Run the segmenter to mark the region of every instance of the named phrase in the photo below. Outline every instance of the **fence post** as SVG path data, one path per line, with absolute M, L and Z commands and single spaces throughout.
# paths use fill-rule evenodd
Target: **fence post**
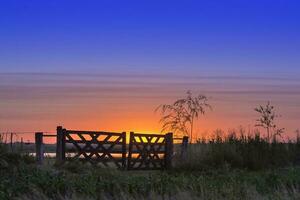
M 23 153 L 23 137 L 21 137 L 21 143 L 20 152 Z
M 165 140 L 166 144 L 165 149 L 166 147 L 165 152 L 166 150 L 165 155 L 165 165 L 166 169 L 170 169 L 172 166 L 173 149 L 173 133 L 167 133 L 165 136 Z
M 127 160 L 127 170 L 130 170 L 131 168 L 131 162 L 132 152 L 133 144 L 132 144 L 134 137 L 134 132 L 130 132 L 129 145 L 128 155 Z
M 65 146 L 64 141 L 64 129 L 60 126 L 58 126 L 57 129 L 57 137 L 56 146 L 57 144 L 56 149 L 56 162 L 58 163 L 62 163 L 64 159 L 65 155 L 63 154 L 65 154 L 64 147 Z
M 127 155 L 126 148 L 126 132 L 122 132 L 122 169 L 126 169 L 126 153 Z
M 13 133 L 10 133 L 10 144 L 11 152 L 15 151 L 14 150 L 13 145 Z
M 37 132 L 36 134 L 35 132 L 35 137 L 36 153 L 36 159 L 37 163 L 41 165 L 42 163 L 43 165 L 44 156 L 44 152 L 43 137 L 43 133 L 41 132 Z
M 189 137 L 188 136 L 184 136 L 182 140 L 181 149 L 181 159 L 184 159 L 187 153 L 188 141 Z

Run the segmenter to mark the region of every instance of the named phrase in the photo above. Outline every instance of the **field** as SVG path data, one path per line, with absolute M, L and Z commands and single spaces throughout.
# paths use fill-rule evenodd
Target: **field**
M 232 170 L 214 170 L 203 172 L 166 171 L 140 172 L 135 172 L 119 171 L 103 169 L 95 169 L 91 167 L 79 165 L 75 163 L 57 169 L 44 167 L 40 169 L 34 165 L 17 163 L 18 165 L 8 168 L 4 171 L 2 165 L 1 178 L 0 195 L 1 199 L 185 199 L 224 199 L 285 199 L 290 198 L 295 199 L 299 199 L 300 173 L 300 168 L 291 167 L 282 169 L 258 171 Z
M 172 169 L 167 171 L 120 171 L 113 169 L 95 167 L 78 161 L 70 162 L 60 165 L 55 165 L 53 158 L 47 158 L 43 166 L 36 165 L 33 157 L 16 153 L 10 153 L 2 146 L 0 158 L 0 199 L 120 199 L 300 199 L 300 169 L 299 165 L 300 146 L 299 140 L 286 142 L 276 142 L 268 143 L 258 135 L 249 137 L 231 135 L 224 138 L 216 137 L 207 141 L 199 140 L 197 144 L 190 145 L 187 153 L 184 158 L 175 155 Z

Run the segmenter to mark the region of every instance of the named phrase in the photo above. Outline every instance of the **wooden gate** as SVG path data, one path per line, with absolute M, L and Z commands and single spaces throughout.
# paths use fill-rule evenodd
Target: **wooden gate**
M 57 126 L 57 143 L 56 158 L 58 162 L 77 160 L 87 161 L 95 165 L 103 165 L 107 167 L 115 166 L 120 169 L 136 170 L 169 169 L 172 164 L 173 148 L 173 134 L 169 133 L 165 135 L 153 134 L 130 133 L 128 155 L 127 154 L 126 133 L 99 132 L 93 131 L 83 131 L 67 130 Z
M 173 153 L 173 134 L 169 133 L 165 135 L 155 134 L 143 134 L 130 132 L 129 150 L 127 162 L 127 170 L 139 170 L 162 169 L 167 169 L 171 167 L 171 161 Z
M 107 167 L 112 165 L 120 169 L 126 169 L 126 133 L 99 132 L 91 131 L 78 131 L 62 129 L 62 127 L 58 127 L 57 132 L 57 151 L 59 158 L 58 159 L 62 161 L 69 160 L 80 160 L 87 161 L 93 164 L 99 164 L 103 165 Z

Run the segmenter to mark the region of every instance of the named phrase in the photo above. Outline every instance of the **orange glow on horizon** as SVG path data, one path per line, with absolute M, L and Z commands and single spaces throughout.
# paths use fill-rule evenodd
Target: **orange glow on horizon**
M 174 102 L 176 99 L 184 97 L 188 89 L 195 94 L 206 94 L 213 109 L 200 117 L 195 126 L 194 133 L 197 138 L 211 133 L 218 128 L 226 131 L 231 128 L 243 127 L 253 129 L 257 116 L 253 109 L 271 99 L 278 113 L 283 115 L 278 120 L 278 126 L 286 128 L 286 132 L 291 138 L 295 135 L 294 131 L 298 128 L 300 116 L 297 110 L 299 104 L 300 96 L 296 89 L 298 85 L 294 80 L 285 82 L 279 87 L 275 87 L 271 84 L 281 84 L 282 80 L 272 79 L 267 84 L 265 80 L 259 79 L 245 79 L 212 78 L 200 79 L 161 78 L 157 78 L 152 76 L 138 77 L 134 79 L 130 77 L 119 78 L 113 77 L 109 79 L 102 77 L 99 81 L 98 77 L 80 77 L 84 83 L 78 84 L 77 77 L 72 77 L 68 80 L 63 79 L 63 76 L 42 76 L 43 82 L 39 81 L 42 77 L 25 75 L 18 84 L 19 76 L 14 79 L 10 76 L 6 81 L 0 94 L 2 99 L 0 109 L 3 114 L 0 124 L 1 131 L 24 132 L 33 132 L 22 136 L 26 140 L 33 140 L 35 132 L 48 132 L 55 133 L 57 126 L 62 126 L 68 129 L 81 130 L 93 130 L 117 132 L 161 133 L 161 127 L 159 123 L 160 114 L 153 112 L 158 105 Z M 282 98 L 282 92 L 286 92 L 286 96 Z M 38 80 L 40 85 L 34 85 Z M 290 89 L 296 88 L 295 91 Z

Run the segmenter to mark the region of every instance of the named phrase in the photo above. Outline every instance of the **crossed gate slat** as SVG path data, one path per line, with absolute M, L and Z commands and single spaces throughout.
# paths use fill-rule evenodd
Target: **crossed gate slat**
M 101 163 L 106 166 L 108 166 L 108 162 L 112 161 L 118 169 L 125 169 L 127 165 L 127 170 L 138 169 L 163 169 L 170 166 L 170 160 L 173 151 L 172 132 L 166 135 L 150 134 L 130 133 L 130 137 L 128 154 L 127 158 L 126 143 L 126 132 L 118 133 L 87 131 L 75 131 L 63 129 L 58 127 L 58 130 L 63 130 L 63 135 L 62 139 L 63 145 L 63 159 L 80 159 L 95 164 Z M 75 149 L 75 151 L 66 151 L 66 144 L 71 144 Z M 75 153 L 76 155 L 68 158 L 64 157 L 66 153 Z M 119 157 L 115 157 L 111 154 L 119 154 Z M 117 138 L 113 141 L 109 140 L 113 137 Z M 100 140 L 99 136 L 106 136 Z M 80 139 L 75 139 L 73 136 L 76 136 Z M 90 139 L 84 138 L 89 135 Z M 115 147 L 119 145 L 119 149 Z
M 101 163 L 106 166 L 108 166 L 107 162 L 112 160 L 116 167 L 121 169 L 125 168 L 126 164 L 126 137 L 125 133 L 118 133 L 98 132 L 76 131 L 68 131 L 66 130 L 64 135 L 65 137 L 65 144 L 71 144 L 75 147 L 76 151 L 76 155 L 66 159 L 72 160 L 75 159 L 82 159 L 79 157 L 83 156 L 83 160 L 88 161 L 93 164 Z M 120 155 L 121 159 L 115 157 L 110 154 L 116 152 L 112 150 L 116 148 L 117 145 L 122 149 Z M 118 138 L 113 141 L 108 141 L 113 136 Z M 98 138 L 101 136 L 105 136 L 105 138 L 101 140 Z M 79 140 L 74 139 L 73 136 L 78 136 Z M 88 136 L 92 139 L 89 140 L 83 136 Z M 103 146 L 107 144 L 109 146 Z M 68 153 L 68 151 L 65 152 Z
M 139 169 L 137 170 L 150 169 L 162 169 L 166 168 L 166 162 L 165 162 L 167 150 L 166 141 L 166 136 L 164 135 L 152 134 L 147 134 L 132 133 L 130 134 L 129 153 L 127 163 L 127 169 L 130 170 Z M 133 158 L 133 154 L 137 156 Z M 160 157 L 159 154 L 163 154 Z

